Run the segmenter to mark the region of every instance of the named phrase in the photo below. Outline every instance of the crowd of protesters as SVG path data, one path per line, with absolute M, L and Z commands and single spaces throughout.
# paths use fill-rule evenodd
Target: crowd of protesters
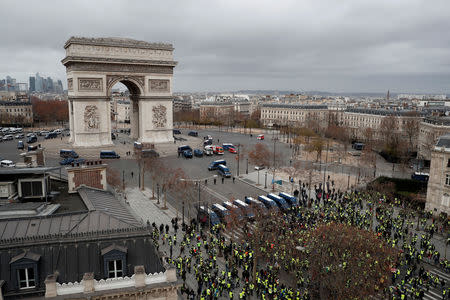
M 172 221 L 172 226 L 152 224 L 153 230 L 152 237 L 157 248 L 167 249 L 166 262 L 174 266 L 183 282 L 181 293 L 187 299 L 311 299 L 309 288 L 312 282 L 308 272 L 309 262 L 307 258 L 301 259 L 292 255 L 292 249 L 277 247 L 283 241 L 295 238 L 298 231 L 312 229 L 318 224 L 337 222 L 372 231 L 389 245 L 399 250 L 399 256 L 392 268 L 392 276 L 390 284 L 385 289 L 378 292 L 382 299 L 423 299 L 427 291 L 432 287 L 440 292 L 443 299 L 450 299 L 450 283 L 428 269 L 433 268 L 450 275 L 450 264 L 437 249 L 434 238 L 437 234 L 444 239 L 443 244 L 448 243 L 449 219 L 437 220 L 428 212 L 418 219 L 414 211 L 403 208 L 405 204 L 398 200 L 376 192 L 359 192 L 355 191 L 343 192 L 336 190 L 328 182 L 324 192 L 321 185 L 311 192 L 307 185 L 303 184 L 298 194 L 299 205 L 270 220 L 264 224 L 277 235 L 274 241 L 265 241 L 255 249 L 251 242 L 244 237 L 238 242 L 224 236 L 225 226 L 222 224 L 211 226 L 198 226 L 195 219 L 189 224 L 179 228 L 177 219 Z M 258 268 L 254 268 L 256 254 L 262 258 L 257 261 Z M 188 276 L 195 279 L 189 285 Z M 244 232 L 251 234 L 250 230 L 246 227 Z

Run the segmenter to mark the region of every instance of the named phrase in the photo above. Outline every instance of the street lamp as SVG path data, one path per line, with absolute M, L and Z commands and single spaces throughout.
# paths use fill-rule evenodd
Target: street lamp
M 160 186 L 158 182 L 157 185 L 157 204 L 160 204 Z
M 201 200 L 200 195 L 201 195 L 200 190 L 200 186 L 201 182 L 205 182 L 207 179 L 214 178 L 218 177 L 218 175 L 215 175 L 211 176 L 199 179 L 191 179 L 181 178 L 178 180 L 185 182 L 193 182 L 197 183 L 198 187 L 198 202 L 197 221 L 197 227 L 199 223 L 198 213 L 200 205 Z M 185 224 L 184 211 L 184 199 L 183 197 L 182 208 L 183 209 L 182 214 L 183 224 Z M 198 226 L 197 229 L 198 231 Z
M 267 186 L 267 170 L 265 173 L 265 185 L 264 187 L 266 190 Z

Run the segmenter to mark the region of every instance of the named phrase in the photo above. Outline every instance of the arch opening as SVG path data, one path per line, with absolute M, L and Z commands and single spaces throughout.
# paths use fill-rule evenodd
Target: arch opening
M 130 80 L 123 79 L 119 80 L 112 84 L 108 91 L 108 94 L 110 98 L 111 110 L 111 120 L 113 123 L 113 132 L 129 132 L 130 136 L 133 140 L 137 140 L 140 136 L 141 129 L 140 128 L 140 117 L 139 115 L 140 109 L 138 100 L 141 95 L 141 89 L 137 84 Z

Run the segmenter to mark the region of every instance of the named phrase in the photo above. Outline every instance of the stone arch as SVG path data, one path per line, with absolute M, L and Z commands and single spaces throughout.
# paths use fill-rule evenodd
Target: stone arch
M 70 140 L 74 146 L 86 147 L 112 145 L 111 134 L 110 104 L 111 88 L 118 82 L 122 82 L 129 90 L 132 96 L 132 114 L 138 125 L 134 131 L 134 137 L 141 142 L 152 143 L 173 142 L 172 127 L 172 81 L 173 69 L 177 63 L 173 59 L 173 47 L 169 44 L 159 44 L 120 38 L 86 38 L 72 37 L 65 43 L 66 56 L 62 61 L 67 73 L 69 101 L 69 118 L 71 135 Z

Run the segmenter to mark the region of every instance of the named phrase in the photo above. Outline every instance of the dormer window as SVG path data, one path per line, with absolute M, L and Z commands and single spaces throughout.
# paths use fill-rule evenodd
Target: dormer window
M 103 257 L 104 267 L 104 273 L 106 278 L 116 278 L 126 276 L 126 260 L 127 248 L 125 247 L 113 244 L 103 249 L 102 249 L 101 253 Z
M 29 289 L 34 288 L 39 285 L 38 279 L 38 263 L 40 259 L 40 255 L 29 251 L 20 254 L 12 258 L 10 262 L 12 277 L 15 282 L 14 282 L 17 289 Z

